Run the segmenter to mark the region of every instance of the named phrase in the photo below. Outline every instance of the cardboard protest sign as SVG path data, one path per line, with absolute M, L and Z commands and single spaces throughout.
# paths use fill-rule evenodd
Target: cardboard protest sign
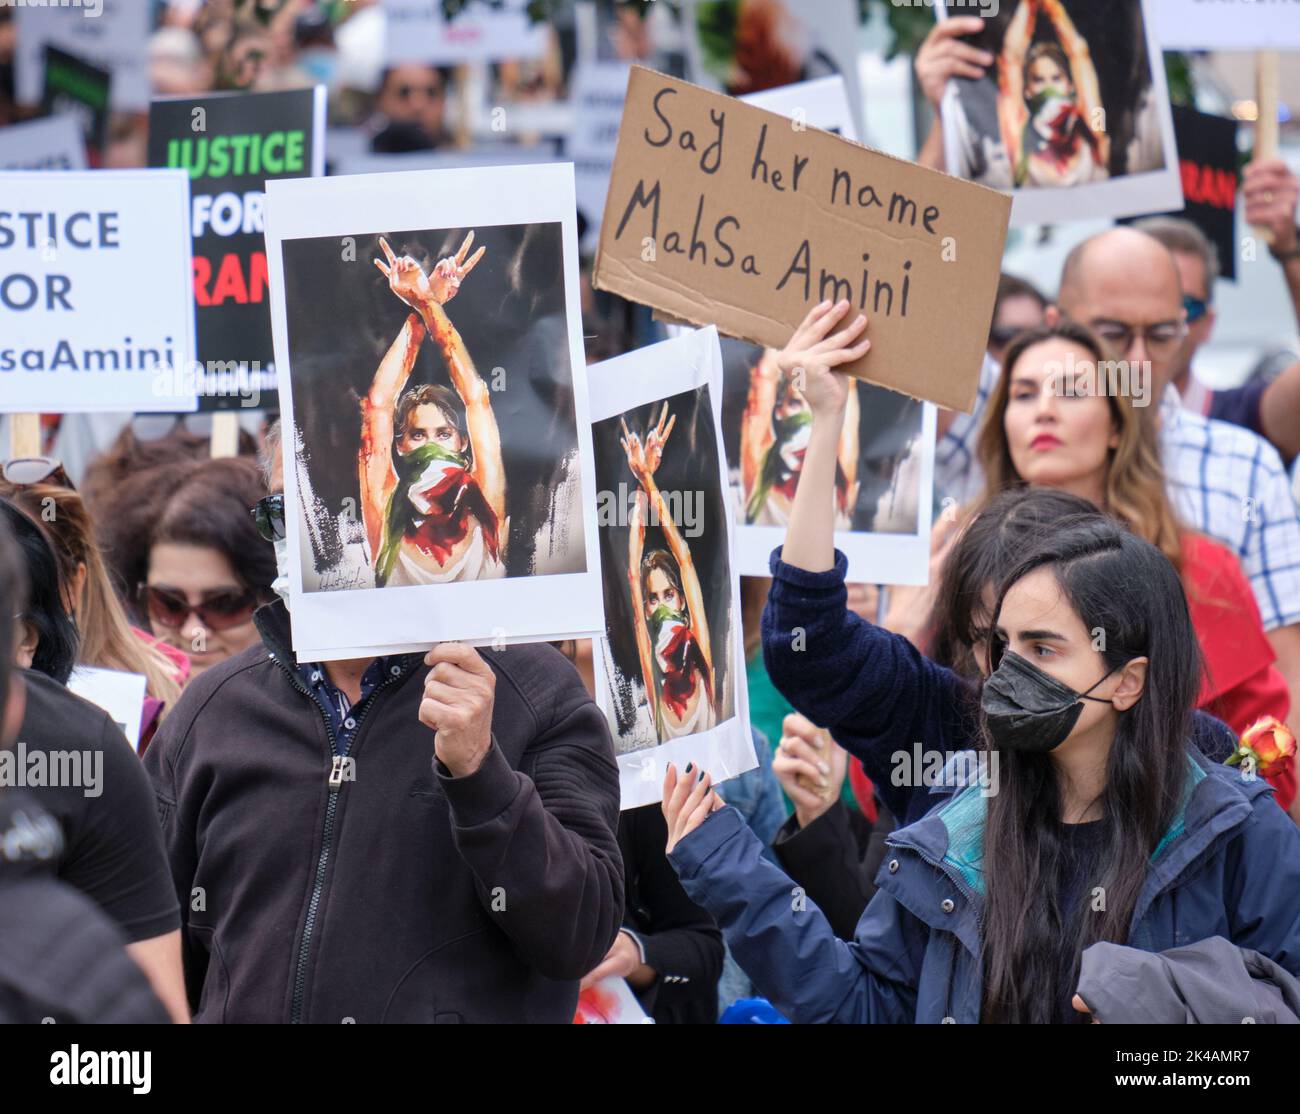
M 845 370 L 890 389 L 966 411 L 974 405 L 1011 202 L 1003 195 L 885 155 L 727 97 L 636 67 L 631 76 L 592 284 L 695 324 L 716 324 L 721 332 L 779 349 L 811 307 L 826 298 L 845 299 L 870 318 L 871 351 Z
M 1277 2 L 1259 2 L 1255 0 L 1151 0 L 1151 15 L 1156 38 L 1162 49 L 1174 51 L 1197 50 L 1215 51 L 1300 50 L 1300 6 L 1292 0 Z
M 268 181 L 266 236 L 285 443 L 294 649 L 309 661 L 421 648 L 446 639 L 502 644 L 586 635 L 603 627 L 577 269 L 576 223 L 571 168 L 559 164 Z
M 139 749 L 144 700 L 146 693 L 147 679 L 140 674 L 83 665 L 77 665 L 66 684 L 72 692 L 106 711 L 135 751 Z
M 175 411 L 195 409 L 192 367 L 194 344 L 187 182 L 182 172 L 169 170 L 0 172 L 0 195 L 6 204 L 0 215 L 0 412 Z
M 858 381 L 851 393 L 840 443 L 835 493 L 836 546 L 847 556 L 850 582 L 924 584 L 928 574 L 935 408 L 877 386 Z M 733 339 L 721 344 L 724 382 L 721 420 L 736 520 L 736 565 L 741 575 L 768 577 L 770 552 L 782 543 L 801 471 L 809 430 L 807 406 L 797 385 L 779 372 L 774 351 Z M 841 78 L 831 77 L 743 97 L 749 103 L 850 139 L 857 138 Z
M 382 0 L 385 17 L 385 59 L 387 66 L 408 62 L 432 65 L 450 65 L 464 62 L 535 58 L 546 50 L 546 24 L 534 24 L 528 17 L 524 0 L 509 0 L 493 5 L 483 0 L 469 4 L 451 20 L 446 19 L 439 0 Z
M 0 171 L 13 170 L 84 170 L 87 165 L 85 145 L 78 120 L 72 116 L 60 115 L 32 120 L 0 129 Z
M 151 104 L 148 157 L 150 165 L 185 169 L 190 179 L 193 244 L 193 282 L 198 350 L 205 371 L 198 384 L 202 410 L 276 406 L 276 375 L 267 292 L 267 268 L 263 230 L 264 189 L 266 180 L 323 175 L 324 167 L 325 88 L 252 94 L 237 93 L 156 100 Z
M 48 46 L 45 53 L 45 79 L 41 102 L 42 115 L 72 117 L 79 122 L 81 136 L 90 167 L 101 166 L 107 135 L 111 76 L 109 72 L 55 47 Z
M 688 0 L 684 12 L 689 76 L 694 83 L 738 97 L 831 76 L 839 76 L 845 84 L 856 137 L 864 133 L 863 99 L 859 66 L 858 3 L 854 0 L 766 0 L 762 4 L 744 0 Z
M 716 330 L 709 327 L 594 365 L 589 369 L 597 491 L 597 518 L 604 589 L 605 635 L 593 641 L 597 699 L 608 718 L 620 772 L 623 809 L 660 801 L 667 762 L 698 764 L 720 781 L 755 767 L 756 759 L 748 717 L 738 576 L 733 559 L 733 527 L 719 419 L 721 361 Z
M 1179 208 L 1182 202 L 1164 67 L 1143 0 L 1005 0 L 976 35 L 963 40 L 994 55 L 995 61 L 981 78 L 953 78 L 945 94 L 943 114 L 946 165 L 952 173 L 1000 190 L 1014 191 L 1013 225 L 1132 216 Z M 954 16 L 970 14 L 963 6 L 952 5 Z M 948 17 L 941 0 L 935 6 L 940 19 Z
M 150 90 L 147 50 L 152 29 L 153 5 L 134 0 L 68 0 L 64 3 L 26 3 L 15 6 L 16 44 L 14 54 L 16 100 L 24 104 L 36 104 L 40 100 L 44 78 L 45 47 L 52 46 L 109 72 L 112 77 L 110 108 L 117 111 L 142 112 L 148 109 Z
M 1184 203 L 1182 210 L 1168 213 L 1194 222 L 1216 247 L 1220 266 L 1220 277 L 1230 280 L 1236 279 L 1236 206 L 1239 169 L 1236 121 L 1203 113 L 1183 106 L 1172 106 Z

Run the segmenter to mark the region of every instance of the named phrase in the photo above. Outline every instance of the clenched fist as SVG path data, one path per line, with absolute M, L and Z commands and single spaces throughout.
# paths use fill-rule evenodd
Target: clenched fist
M 475 773 L 488 751 L 492 741 L 491 726 L 494 703 L 495 674 L 474 648 L 455 642 L 444 642 L 433 648 L 425 657 L 425 664 L 432 668 L 425 680 L 424 696 L 419 708 L 419 720 L 435 731 L 435 754 L 455 778 Z

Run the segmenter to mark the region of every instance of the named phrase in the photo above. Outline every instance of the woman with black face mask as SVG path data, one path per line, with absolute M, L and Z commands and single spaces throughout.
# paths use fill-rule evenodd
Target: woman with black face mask
M 838 940 L 816 907 L 790 912 L 791 879 L 760 858 L 756 841 L 711 791 L 707 775 L 681 776 L 671 766 L 665 788 L 670 857 L 690 897 L 714 915 L 742 967 L 785 1015 L 796 1021 L 1067 1021 L 1087 1018 L 1074 998 L 1081 953 L 1103 939 L 1154 953 L 1218 935 L 1300 972 L 1300 930 L 1292 907 L 1300 882 L 1300 834 L 1269 800 L 1267 784 L 1206 759 L 1190 741 L 1201 666 L 1178 573 L 1159 551 L 1098 514 L 1056 523 L 1022 554 L 986 601 L 987 635 L 974 656 L 991 675 L 975 703 L 970 682 L 924 658 L 907 642 L 857 618 L 845 607 L 844 558 L 834 551 L 829 492 L 847 380 L 830 370 L 863 354 L 863 319 L 839 330 L 849 305 L 817 306 L 781 355 L 784 366 L 804 368 L 813 432 L 785 546 L 773 559 L 774 585 L 764 619 L 765 655 L 778 687 L 866 764 L 879 789 L 891 788 L 908 825 L 891 835 L 877 894 L 860 920 L 853 943 Z M 929 764 L 914 754 L 981 738 L 986 751 L 974 780 L 923 777 Z

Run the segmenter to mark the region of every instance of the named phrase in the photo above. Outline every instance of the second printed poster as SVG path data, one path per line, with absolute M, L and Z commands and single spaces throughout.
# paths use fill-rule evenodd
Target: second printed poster
M 597 517 L 605 598 L 606 638 L 594 640 L 597 698 L 608 717 L 620 769 L 623 808 L 660 801 L 666 763 L 696 763 L 721 782 L 757 765 L 749 726 L 740 623 L 739 582 L 732 555 L 733 534 L 720 427 L 721 358 L 716 329 L 697 330 L 591 367 L 590 375 L 597 496 Z

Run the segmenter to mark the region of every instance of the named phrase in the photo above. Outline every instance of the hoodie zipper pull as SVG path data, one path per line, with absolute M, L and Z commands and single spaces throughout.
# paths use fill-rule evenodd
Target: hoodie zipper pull
M 344 757 L 336 755 L 333 759 L 328 784 L 331 789 L 336 789 L 340 788 L 343 780 L 344 762 Z

